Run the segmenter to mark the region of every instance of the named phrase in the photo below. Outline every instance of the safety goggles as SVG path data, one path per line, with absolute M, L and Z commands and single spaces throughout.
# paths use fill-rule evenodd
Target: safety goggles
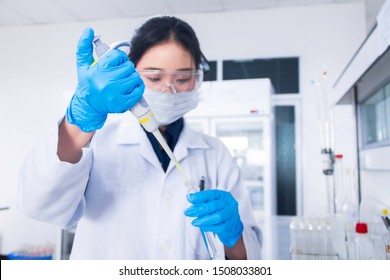
M 179 70 L 175 71 L 167 70 L 140 70 L 138 72 L 143 80 L 146 86 L 151 89 L 163 92 L 170 92 L 174 93 L 181 92 L 192 91 L 196 90 L 200 87 L 203 80 L 203 70 Z

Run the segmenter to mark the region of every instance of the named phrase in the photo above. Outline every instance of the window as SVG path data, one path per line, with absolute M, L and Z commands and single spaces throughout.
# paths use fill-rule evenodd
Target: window
M 359 105 L 361 127 L 362 135 L 361 133 L 363 148 L 367 148 L 371 146 L 386 145 L 390 145 L 390 83 L 388 83 L 376 91 L 367 99 Z
M 296 128 L 295 123 L 295 110 L 294 106 L 275 106 L 275 113 L 276 155 L 276 174 L 277 196 L 277 215 L 297 215 L 296 202 L 296 157 L 295 148 L 296 144 L 295 133 Z
M 204 81 L 213 81 L 217 80 L 217 61 L 208 61 L 209 67 L 210 65 L 210 70 L 204 74 Z
M 274 87 L 276 94 L 284 94 L 299 93 L 299 58 L 295 57 L 290 58 L 257 59 L 247 60 L 227 60 L 223 61 L 223 80 L 259 78 L 270 78 Z

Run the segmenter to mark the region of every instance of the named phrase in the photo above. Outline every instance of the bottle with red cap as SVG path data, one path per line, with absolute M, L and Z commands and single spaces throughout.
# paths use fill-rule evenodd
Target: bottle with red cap
M 361 222 L 357 223 L 356 224 L 356 235 L 354 240 L 355 258 L 355 259 L 360 260 L 366 260 L 375 259 L 375 254 L 373 246 L 369 238 L 368 231 L 368 227 L 367 223 Z

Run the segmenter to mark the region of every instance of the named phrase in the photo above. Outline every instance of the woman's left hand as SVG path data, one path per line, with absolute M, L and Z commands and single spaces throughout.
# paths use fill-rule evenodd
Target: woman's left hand
M 234 198 L 230 192 L 215 189 L 213 190 L 207 190 L 190 194 L 187 197 L 188 201 L 193 204 L 193 205 L 185 210 L 184 214 L 189 217 L 197 217 L 192 221 L 192 225 L 199 227 L 203 231 L 216 233 L 223 244 L 229 248 L 235 245 L 241 236 L 243 231 L 243 225 L 240 219 L 238 207 L 238 203 Z

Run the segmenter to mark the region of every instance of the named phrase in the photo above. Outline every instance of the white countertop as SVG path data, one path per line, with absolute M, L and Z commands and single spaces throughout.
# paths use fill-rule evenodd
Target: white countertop
M 290 252 L 290 231 L 289 227 L 292 217 L 293 216 L 270 216 L 266 217 L 259 217 L 261 230 L 263 235 L 263 242 L 262 259 L 269 260 L 287 260 L 291 259 Z

